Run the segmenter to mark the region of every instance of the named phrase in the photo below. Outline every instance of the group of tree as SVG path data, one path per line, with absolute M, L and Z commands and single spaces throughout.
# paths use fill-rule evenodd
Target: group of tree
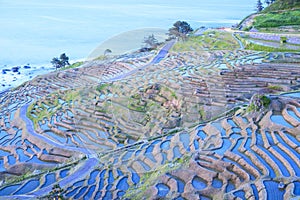
M 172 26 L 169 30 L 168 36 L 169 34 L 170 38 L 180 38 L 184 40 L 187 38 L 188 34 L 192 32 L 193 30 L 190 25 L 191 24 L 189 24 L 185 21 L 178 21 L 173 24 L 173 28 Z
M 110 49 L 106 49 L 104 52 L 104 56 L 105 56 L 112 53 L 112 50 Z
M 257 12 L 261 12 L 264 8 L 263 4 L 261 0 L 258 0 L 257 3 L 256 8 Z M 265 2 L 267 5 L 268 6 L 275 2 L 277 0 L 265 0 Z
M 150 35 L 147 37 L 145 37 L 143 43 L 144 43 L 146 48 L 156 48 L 159 44 L 158 40 L 157 40 L 153 34 L 151 35 Z
M 51 62 L 51 63 L 56 69 L 60 68 L 64 68 L 66 66 L 70 65 L 69 61 L 69 57 L 65 55 L 67 54 L 64 53 L 63 54 L 62 53 L 58 59 L 58 57 L 54 57 Z
M 157 48 L 161 43 L 158 42 L 158 41 L 152 33 L 151 35 L 150 35 L 146 37 L 144 37 L 142 48 L 140 50 L 141 52 L 150 51 Z
M 265 0 L 265 2 L 267 5 L 268 6 L 276 1 L 274 0 Z
M 185 21 L 178 21 L 173 24 L 173 26 L 168 30 L 169 39 L 180 39 L 184 40 L 189 36 L 187 35 L 193 31 L 193 30 L 190 25 L 190 24 Z M 143 42 L 144 44 L 141 50 L 142 51 L 147 51 L 152 50 L 157 48 L 160 44 L 153 34 L 146 37 L 145 37 Z

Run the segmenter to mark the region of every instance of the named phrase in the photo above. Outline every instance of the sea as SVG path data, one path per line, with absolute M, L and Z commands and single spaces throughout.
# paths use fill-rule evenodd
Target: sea
M 28 65 L 37 71 L 42 67 L 42 69 L 51 68 L 50 62 L 53 57 L 57 57 L 62 53 L 66 53 L 73 61 L 86 59 L 94 50 L 106 41 L 119 35 L 137 30 L 152 29 L 166 31 L 178 20 L 183 20 L 188 22 L 195 29 L 202 26 L 209 27 L 231 26 L 237 23 L 246 16 L 254 12 L 255 8 L 256 0 L 149 0 L 145 1 L 139 0 L 70 0 L 66 1 L 56 0 L 0 0 L 0 70 L 18 66 L 22 67 Z M 12 85 L 9 81 L 19 78 L 10 72 L 11 79 L 7 79 L 7 74 L 0 76 L 0 90 L 2 90 L 1 85 Z M 142 44 L 142 38 L 138 43 Z

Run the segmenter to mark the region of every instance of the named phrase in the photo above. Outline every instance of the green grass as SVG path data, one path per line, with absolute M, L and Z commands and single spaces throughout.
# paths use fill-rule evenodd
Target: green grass
M 35 112 L 34 114 L 38 117 L 33 117 L 31 114 L 32 109 L 33 108 L 29 107 L 27 113 L 27 117 L 33 122 L 35 130 L 36 128 L 37 130 L 38 122 L 44 119 L 45 118 L 49 119 L 50 117 L 56 113 L 57 109 L 55 109 L 51 111 L 49 111 L 45 108 L 39 112 L 37 113 Z M 33 106 L 35 105 L 33 104 L 32 104 Z
M 111 55 L 101 55 L 94 59 L 95 60 L 106 60 L 114 57 Z
M 130 109 L 130 110 L 144 113 L 146 112 L 146 106 L 139 106 L 135 104 L 131 103 L 133 104 L 128 104 L 128 109 Z
M 300 6 L 300 1 L 298 0 L 276 0 L 275 3 L 274 3 L 267 7 L 265 9 L 263 12 L 277 11 L 282 10 L 292 9 L 299 8 Z
M 171 50 L 172 51 L 178 52 L 185 51 L 193 51 L 214 50 L 233 50 L 239 48 L 237 41 L 233 38 L 231 34 L 226 32 L 215 30 L 211 30 L 213 31 L 207 31 L 201 36 L 193 36 L 189 37 L 186 41 L 181 41 L 176 43 Z
M 128 102 L 127 108 L 133 111 L 134 111 L 145 113 L 148 109 L 149 111 L 148 101 L 144 102 L 143 101 L 144 105 L 141 105 L 142 101 L 142 98 L 141 97 L 137 95 L 133 95 L 133 97 L 132 95 Z
M 202 117 L 200 118 L 204 120 L 206 117 L 205 110 L 203 109 L 201 109 L 198 111 L 200 116 Z
M 294 50 L 283 48 L 278 48 L 266 46 L 261 45 L 252 43 L 247 43 L 249 44 L 246 44 L 245 48 L 248 50 L 262 51 L 267 52 L 299 52 L 299 50 Z
M 141 199 L 147 199 L 151 197 L 146 195 L 152 195 L 147 193 L 147 191 L 150 187 L 154 185 L 158 178 L 162 175 L 174 170 L 177 170 L 184 166 L 188 163 L 191 158 L 191 156 L 189 155 L 185 155 L 180 158 L 177 159 L 171 163 L 167 163 L 159 167 L 155 170 L 148 172 L 144 173 L 144 174 L 141 178 L 140 184 L 135 187 L 137 188 L 132 187 L 127 191 L 124 197 L 124 198 L 140 200 Z
M 177 92 L 173 90 L 166 86 L 163 86 L 162 88 L 161 86 L 160 93 L 162 96 L 166 96 L 169 100 L 169 98 L 173 98 L 178 99 L 178 97 L 176 93 Z
M 76 62 L 70 65 L 60 69 L 61 70 L 63 70 L 75 68 L 80 66 L 85 62 L 80 61 L 82 62 Z
M 66 102 L 70 102 L 70 101 L 75 99 L 80 95 L 79 91 L 68 91 L 63 97 Z
M 276 33 L 285 33 L 289 34 L 291 29 L 292 30 L 293 30 L 292 34 L 300 34 L 300 26 L 298 25 L 290 25 L 292 26 L 287 26 L 275 27 L 259 28 L 260 33 L 261 32 L 272 33 L 278 34 Z
M 41 109 L 37 109 L 40 111 L 38 112 L 34 112 L 36 110 L 35 107 L 36 103 L 32 103 L 28 108 L 26 114 L 26 115 L 33 123 L 36 130 L 38 126 L 38 122 L 43 120 L 45 118 L 49 119 L 52 116 L 60 109 L 62 108 L 62 105 L 59 104 L 59 96 L 57 95 L 55 95 L 55 99 L 51 102 L 51 108 L 49 111 L 42 103 L 41 105 Z M 67 91 L 62 98 L 63 99 L 67 102 L 69 102 L 72 100 L 73 100 L 79 96 L 79 92 L 77 91 Z M 31 113 L 33 112 L 35 116 L 36 114 L 36 117 L 34 117 Z
M 98 85 L 96 88 L 97 91 L 99 92 L 103 91 L 111 85 L 107 83 L 104 84 Z
M 253 26 L 257 28 L 268 28 L 284 26 L 299 25 L 300 23 L 300 10 L 292 10 L 292 11 L 272 13 L 267 13 L 257 16 L 254 21 Z
M 257 105 L 253 102 L 250 103 L 246 110 L 247 112 L 251 112 L 258 111 L 262 108 L 266 108 L 264 109 L 268 108 L 271 103 L 271 99 L 268 97 L 264 95 L 259 95 L 256 97 L 254 97 L 258 99 L 261 105 L 261 107 L 258 105 Z
M 243 37 L 239 36 L 241 35 L 236 35 L 237 38 L 243 43 L 246 50 L 262 51 L 265 52 L 299 52 L 299 50 L 294 50 L 286 48 L 283 46 L 279 48 L 267 46 L 262 45 L 258 44 L 256 44 L 248 40 L 250 36 L 246 35 Z M 260 40 L 263 41 L 265 40 Z
M 59 102 L 58 99 L 59 98 L 55 99 L 52 105 L 51 104 L 52 110 L 49 111 L 47 108 L 42 105 L 42 110 L 39 110 L 39 112 L 35 112 L 33 113 L 37 116 L 35 117 L 30 113 L 33 112 L 35 109 L 35 103 L 33 103 L 28 107 L 27 112 L 26 114 L 29 119 L 33 122 L 35 130 L 38 126 L 38 122 L 43 120 L 45 118 L 49 119 L 51 116 L 55 114 L 57 110 L 61 108 L 61 106 L 59 106 Z
M 279 91 L 283 91 L 283 88 L 281 86 L 275 85 L 271 85 L 267 87 L 269 89 Z
M 270 105 L 271 101 L 271 99 L 264 95 L 262 96 L 260 96 L 260 100 L 261 100 L 263 106 L 266 108 Z

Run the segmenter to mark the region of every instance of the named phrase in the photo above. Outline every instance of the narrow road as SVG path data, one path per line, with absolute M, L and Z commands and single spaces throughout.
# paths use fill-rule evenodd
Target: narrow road
M 166 44 L 164 46 L 159 52 L 148 65 L 146 65 L 146 66 L 150 65 L 159 63 L 168 53 L 169 51 L 175 43 L 175 40 L 172 40 L 170 41 Z
M 236 37 L 235 33 L 232 33 L 232 37 L 238 42 L 240 46 L 240 50 L 244 50 L 245 48 L 242 42 Z
M 45 136 L 37 133 L 35 132 L 33 122 L 26 116 L 27 110 L 30 104 L 26 104 L 20 108 L 20 115 L 21 119 L 25 122 L 28 133 L 40 139 L 48 144 L 52 145 L 52 146 L 68 150 L 73 151 L 81 152 L 87 155 L 91 155 L 93 153 L 84 148 L 78 147 L 66 146 L 65 144 L 61 144 L 56 142 Z
M 151 62 L 141 67 L 135 69 L 123 74 L 118 76 L 105 81 L 106 82 L 111 82 L 123 79 L 133 74 L 139 70 L 141 70 L 151 65 L 159 63 L 168 53 L 169 51 L 175 43 L 175 40 L 172 40 L 168 42 L 168 43 L 164 45 L 157 55 L 153 58 Z
M 96 158 L 89 158 L 89 159 L 85 161 L 84 165 L 82 166 L 73 173 L 60 181 L 55 183 L 55 184 L 59 184 L 61 188 L 64 188 L 65 186 L 72 185 L 79 180 L 80 180 L 80 178 L 84 179 L 88 173 L 89 173 L 93 166 L 94 166 L 98 163 L 98 159 Z M 49 185 L 49 186 L 40 189 L 32 193 L 29 194 L 32 195 L 33 195 L 37 197 L 40 197 L 44 195 L 49 193 L 52 189 L 53 185 Z
M 79 169 L 69 176 L 63 179 L 58 182 L 61 187 L 63 187 L 69 184 L 71 184 L 78 180 L 78 178 L 83 178 L 91 171 L 89 170 L 98 163 L 98 158 L 96 158 L 96 154 L 95 152 L 91 152 L 90 150 L 86 148 L 67 146 L 63 144 L 58 143 L 43 135 L 37 133 L 35 132 L 33 123 L 26 115 L 27 110 L 30 104 L 26 104 L 20 108 L 20 115 L 21 119 L 25 122 L 28 133 L 35 137 L 39 138 L 40 139 L 48 144 L 52 145 L 52 146 L 72 151 L 76 151 L 85 154 L 88 159 L 84 162 L 83 167 L 82 165 Z M 52 186 L 54 185 L 50 185 L 46 187 L 38 190 L 30 194 L 31 195 L 35 195 L 33 196 L 39 197 L 50 192 L 52 190 Z

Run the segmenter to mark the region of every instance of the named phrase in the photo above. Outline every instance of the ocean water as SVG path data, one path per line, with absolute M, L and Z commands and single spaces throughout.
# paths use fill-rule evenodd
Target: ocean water
M 0 70 L 11 66 L 22 65 L 29 63 L 33 65 L 46 65 L 54 57 L 59 55 L 64 52 L 73 60 L 82 59 L 86 58 L 93 50 L 103 42 L 111 37 L 123 32 L 152 27 L 167 30 L 176 20 L 186 20 L 195 28 L 202 26 L 212 27 L 223 26 L 230 26 L 238 22 L 244 17 L 253 12 L 256 0 L 164 0 L 149 0 L 145 1 L 137 0 L 70 0 L 66 1 L 50 0 L 45 1 L 35 0 L 0 0 Z
M 238 22 L 246 16 L 253 12 L 256 0 L 178 0 L 149 0 L 145 1 L 137 0 L 71 0 L 65 1 L 51 0 L 0 0 L 0 92 L 13 88 L 37 76 L 54 70 L 50 63 L 52 58 L 64 53 L 70 57 L 71 63 L 76 60 L 86 60 L 103 55 L 103 51 L 107 48 L 111 49 L 114 54 L 121 54 L 141 47 L 144 37 L 153 33 L 157 39 L 165 39 L 167 30 L 178 20 L 185 20 L 195 29 L 202 26 L 211 27 L 230 26 Z M 16 66 L 20 67 L 19 72 L 8 71 L 4 74 L 2 69 L 10 69 Z M 31 69 L 25 69 L 24 66 L 30 64 Z

